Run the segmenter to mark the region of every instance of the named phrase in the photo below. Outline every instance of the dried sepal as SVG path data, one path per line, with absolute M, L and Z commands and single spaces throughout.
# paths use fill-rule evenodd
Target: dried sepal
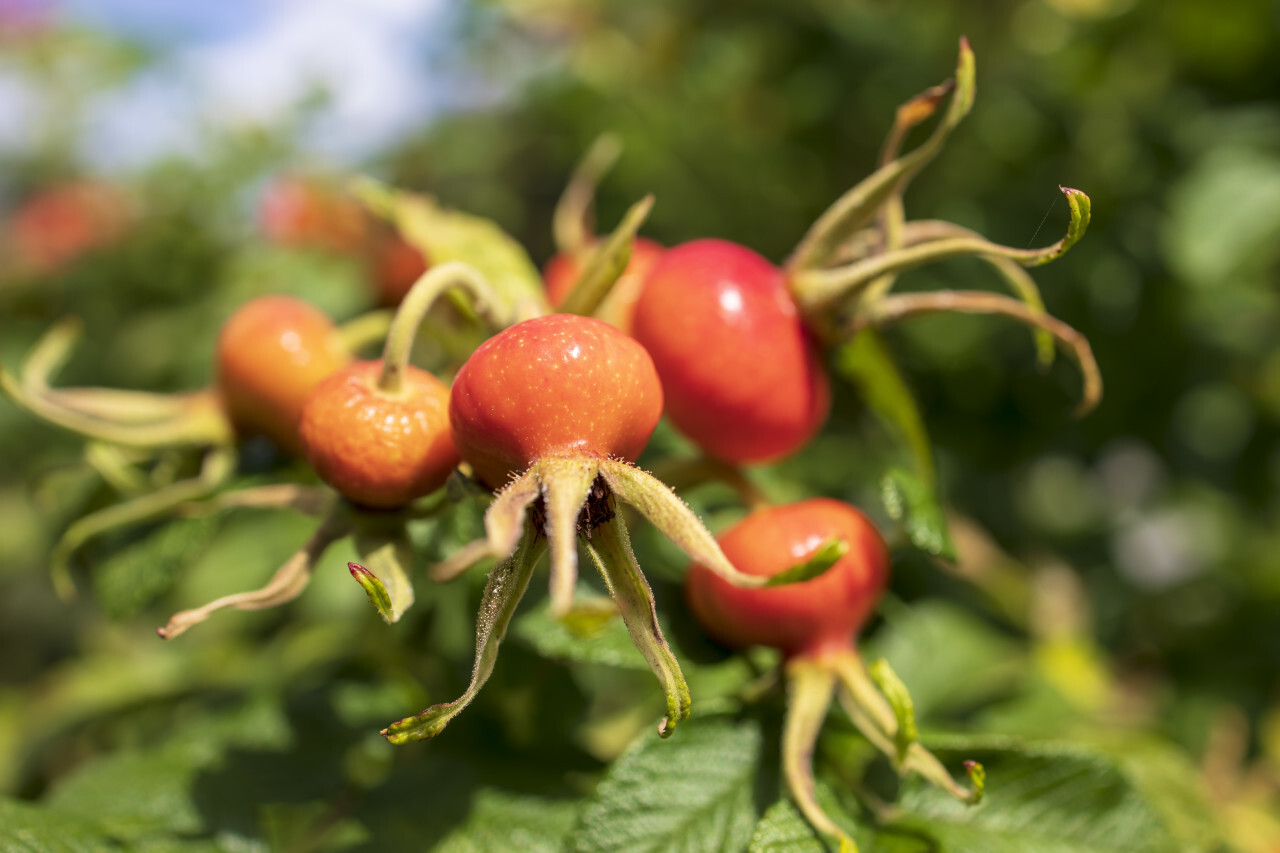
M 257 590 L 225 596 L 198 608 L 182 611 L 172 616 L 166 625 L 156 629 L 162 639 L 173 639 L 219 610 L 227 609 L 246 610 L 259 610 L 278 606 L 296 598 L 307 587 L 316 563 L 330 545 L 350 532 L 347 517 L 342 513 L 335 513 L 324 520 L 303 547 L 281 566 L 266 585 Z

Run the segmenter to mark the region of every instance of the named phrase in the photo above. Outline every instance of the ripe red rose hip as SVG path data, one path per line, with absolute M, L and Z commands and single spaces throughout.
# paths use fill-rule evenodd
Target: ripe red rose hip
M 686 596 L 692 612 L 712 637 L 732 647 L 760 645 L 781 649 L 787 656 L 820 657 L 827 653 L 851 649 L 857 634 L 885 590 L 890 562 L 885 542 L 873 524 L 853 506 L 831 499 L 817 498 L 755 511 L 719 537 L 721 548 L 732 563 L 747 575 L 772 576 L 802 561 L 826 541 L 836 537 L 849 545 L 849 551 L 821 576 L 786 586 L 756 589 L 737 588 L 696 562 L 686 576 Z
M 320 381 L 352 361 L 350 353 L 340 343 L 332 320 L 316 307 L 300 299 L 281 295 L 259 297 L 243 305 L 222 325 L 217 344 L 217 390 L 230 419 L 242 433 L 266 435 L 284 449 L 298 453 L 297 426 L 306 398 Z
M 366 361 L 353 364 L 322 381 L 308 399 L 302 414 L 298 432 L 308 460 L 322 479 L 353 502 L 371 507 L 396 508 L 441 487 L 458 461 L 449 430 L 447 418 L 449 390 L 429 372 L 406 365 L 400 392 L 392 395 L 377 388 L 384 362 Z
M 668 415 L 679 429 L 711 455 L 734 463 L 763 462 L 785 457 L 802 447 L 822 425 L 829 407 L 829 382 L 814 345 L 787 288 L 783 271 L 753 251 L 726 241 L 705 238 L 668 249 L 651 271 L 635 307 L 631 332 L 649 351 L 662 382 Z
M 630 259 L 625 270 L 595 314 L 602 319 L 626 333 L 630 334 L 635 306 L 648 275 L 666 249 L 660 244 L 644 237 L 636 237 L 632 244 Z M 584 269 L 583 256 L 562 252 L 551 258 L 544 270 L 544 281 L 548 299 L 553 306 L 560 306 L 573 289 Z
M 641 345 L 604 322 L 576 315 L 550 315 L 518 323 L 483 343 L 458 372 L 452 390 L 449 413 L 455 442 L 462 458 L 471 464 L 478 477 L 492 487 L 499 487 L 538 460 L 551 456 L 584 455 L 633 461 L 643 450 L 662 413 L 663 394 L 652 361 Z

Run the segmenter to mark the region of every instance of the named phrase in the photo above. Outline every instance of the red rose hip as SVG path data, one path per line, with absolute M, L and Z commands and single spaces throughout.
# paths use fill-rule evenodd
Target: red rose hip
M 874 525 L 856 508 L 836 500 L 819 498 L 755 511 L 718 538 L 723 552 L 739 570 L 749 575 L 772 576 L 808 558 L 825 540 L 842 539 L 850 548 L 831 568 L 817 578 L 785 586 L 748 589 L 734 586 L 704 567 L 694 563 L 686 578 L 686 595 L 693 614 L 713 637 L 732 647 L 762 645 L 780 649 L 787 655 L 820 656 L 829 651 L 848 649 L 885 589 L 889 568 L 887 545 Z
M 633 318 L 633 334 L 651 354 L 663 386 L 667 413 L 680 430 L 711 455 L 735 463 L 766 462 L 785 457 L 802 447 L 821 427 L 829 407 L 829 383 L 818 354 L 787 289 L 784 273 L 754 251 L 727 241 L 703 239 L 669 249 L 653 268 L 639 296 Z
M 492 487 L 499 487 L 542 457 L 584 455 L 633 461 L 643 450 L 661 415 L 663 395 L 652 361 L 641 345 L 604 322 L 576 315 L 550 315 L 518 323 L 483 343 L 460 369 L 454 382 L 450 403 L 450 421 L 460 456 L 472 465 L 478 477 Z

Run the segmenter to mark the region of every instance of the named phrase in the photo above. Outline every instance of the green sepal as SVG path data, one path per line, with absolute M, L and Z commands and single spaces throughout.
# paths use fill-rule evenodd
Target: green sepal
M 846 541 L 837 537 L 830 537 L 819 545 L 817 549 L 801 562 L 769 578 L 765 587 L 778 587 L 810 580 L 823 574 L 833 566 L 849 551 L 850 547 Z
M 886 659 L 880 658 L 869 667 L 869 672 L 874 682 L 889 702 L 897 722 L 897 727 L 893 735 L 897 752 L 895 763 L 901 765 L 906 761 L 911 745 L 918 740 L 918 735 L 913 702 L 908 690 L 891 667 Z
M 629 209 L 607 240 L 591 254 L 572 290 L 557 309 L 562 312 L 591 316 L 600 307 L 628 266 L 635 236 L 654 205 L 654 195 L 648 195 Z
M 415 595 L 409 572 L 413 563 L 413 552 L 405 528 L 401 525 L 398 530 L 388 533 L 361 533 L 354 536 L 356 550 L 364 564 L 349 562 L 348 567 L 353 577 L 365 591 L 380 617 L 389 625 L 397 622 L 414 601 Z

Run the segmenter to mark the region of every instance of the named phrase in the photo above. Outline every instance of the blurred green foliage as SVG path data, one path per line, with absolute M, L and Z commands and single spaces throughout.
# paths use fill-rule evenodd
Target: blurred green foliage
M 618 132 L 626 151 L 598 197 L 601 232 L 646 192 L 658 198 L 644 233 L 669 244 L 707 235 L 739 240 L 779 262 L 823 207 L 872 168 L 897 104 L 949 75 L 961 33 L 975 45 L 979 84 L 975 110 L 905 197 L 910 218 L 947 218 L 1013 246 L 1049 243 L 1065 217 L 1058 184 L 1087 190 L 1095 212 L 1090 234 L 1061 261 L 1036 271 L 1049 310 L 1089 336 L 1107 381 L 1103 406 L 1079 423 L 1069 418 L 1078 380 L 1069 363 L 1039 374 L 1026 331 L 992 318 L 928 317 L 885 333 L 933 439 L 959 561 L 944 565 L 911 548 L 878 506 L 878 481 L 891 440 L 844 385 L 825 434 L 796 458 L 757 473 L 757 482 L 779 501 L 819 492 L 859 502 L 898 534 L 893 592 L 868 640 L 912 689 L 924 729 L 954 733 L 929 742 L 988 764 L 990 805 L 967 816 L 914 783 L 897 787 L 849 729 L 829 732 L 820 749 L 821 798 L 860 831 L 863 850 L 1271 850 L 1280 838 L 1280 304 L 1280 14 L 1269 0 L 1000 0 L 990 3 L 494 0 L 464 8 L 456 61 L 492 95 L 431 125 L 367 165 L 376 176 L 501 223 L 541 261 L 551 254 L 551 211 L 572 165 L 601 130 Z M 679 554 L 642 527 L 635 541 L 693 689 L 696 717 L 668 743 L 648 735 L 614 762 L 660 715 L 660 695 L 612 624 L 578 644 L 532 600 L 518 618 L 490 684 L 439 740 L 394 751 L 375 734 L 387 722 L 461 691 L 470 672 L 473 614 L 483 573 L 437 588 L 418 575 L 418 603 L 398 625 L 384 627 L 333 552 L 302 599 L 276 612 L 222 614 L 168 646 L 152 635 L 170 612 L 258 584 L 307 537 L 308 523 L 285 513 L 236 510 L 215 521 L 153 526 L 107 537 L 82 554 L 92 594 L 70 605 L 55 601 L 45 574 L 49 545 L 72 518 L 112 500 L 71 439 L 0 400 L 0 756 L 0 850 L 386 850 L 821 849 L 777 789 L 777 695 L 744 713 L 734 699 L 753 667 L 700 639 L 682 609 Z M 211 133 L 201 154 L 113 177 L 138 213 L 122 237 L 55 271 L 9 270 L 0 281 L 0 361 L 12 367 L 43 330 L 66 313 L 86 319 L 87 337 L 58 382 L 181 391 L 208 383 L 217 324 L 241 301 L 261 292 L 299 292 L 342 319 L 374 304 L 359 266 L 322 250 L 267 246 L 252 212 L 265 175 L 297 165 L 289 115 L 274 129 Z M 83 177 L 76 118 L 86 102 L 152 61 L 148 51 L 91 33 L 56 28 L 0 45 L 0 66 L 41 89 L 47 120 L 0 167 L 0 203 L 11 212 L 44 187 Z M 478 533 L 477 515 L 464 512 L 413 530 L 423 565 Z M 968 259 L 909 273 L 908 288 L 994 287 L 987 269 Z M 306 471 L 250 446 L 239 482 L 308 478 Z M 712 487 L 688 495 L 714 530 L 741 513 L 729 492 Z M 667 833 L 632 807 L 657 791 L 682 810 Z M 868 815 L 853 789 L 898 798 L 899 813 Z M 637 822 L 635 846 L 610 848 L 623 820 Z M 686 447 L 663 428 L 656 452 Z M 696 766 L 706 779 L 665 778 Z

